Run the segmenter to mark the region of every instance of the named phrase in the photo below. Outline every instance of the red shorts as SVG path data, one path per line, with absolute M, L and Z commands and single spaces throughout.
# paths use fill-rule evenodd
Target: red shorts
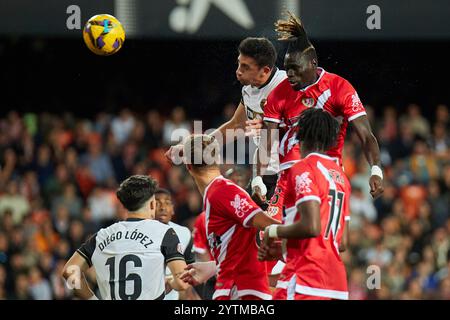
M 274 291 L 273 296 L 273 300 L 332 300 L 332 298 L 307 295 L 296 293 L 289 299 L 288 299 L 287 294 L 287 289 L 278 288 Z

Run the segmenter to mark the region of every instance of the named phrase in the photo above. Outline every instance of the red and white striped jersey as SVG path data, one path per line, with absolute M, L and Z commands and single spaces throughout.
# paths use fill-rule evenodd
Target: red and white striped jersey
M 302 218 L 296 207 L 301 203 L 307 201 L 316 201 L 320 203 L 320 209 L 321 231 L 320 235 L 314 238 L 300 239 L 288 239 L 286 245 L 286 265 L 277 284 L 277 288 L 283 288 L 288 290 L 288 296 L 296 293 L 307 295 L 340 299 L 348 299 L 347 281 L 345 268 L 339 253 L 339 249 L 346 220 L 350 219 L 349 205 L 350 183 L 341 168 L 334 159 L 328 156 L 316 153 L 311 153 L 287 171 L 287 187 L 285 197 L 286 212 L 285 225 L 292 224 Z
M 218 176 L 209 184 L 204 193 L 204 207 L 206 218 L 206 232 L 210 248 L 218 269 L 217 275 L 216 288 L 213 299 L 222 296 L 230 296 L 231 291 L 237 289 L 237 297 L 252 295 L 266 300 L 271 300 L 265 263 L 258 260 L 257 255 L 258 248 L 256 242 L 257 230 L 250 225 L 252 218 L 258 213 L 262 211 L 245 191 L 234 183 L 222 176 Z
M 295 126 L 302 111 L 312 107 L 325 109 L 340 122 L 340 132 L 338 136 L 336 146 L 330 149 L 327 154 L 332 157 L 340 158 L 341 164 L 343 146 L 347 128 L 349 122 L 361 116 L 366 115 L 365 109 L 360 100 L 356 91 L 350 83 L 345 79 L 335 74 L 328 72 L 321 68 L 318 68 L 319 76 L 316 82 L 298 91 L 294 90 L 287 79 L 282 82 L 269 94 L 266 105 L 264 109 L 264 121 L 279 123 L 285 125 L 283 138 L 280 140 L 279 149 L 280 170 L 284 170 L 295 164 L 300 158 L 300 148 L 296 137 L 297 131 Z

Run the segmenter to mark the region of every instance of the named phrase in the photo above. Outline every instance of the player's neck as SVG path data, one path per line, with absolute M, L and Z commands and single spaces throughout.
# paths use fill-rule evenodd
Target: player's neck
M 255 87 L 260 88 L 261 88 L 265 86 L 271 81 L 275 74 L 277 70 L 277 67 L 274 67 L 271 72 L 272 73 L 268 74 L 263 78 L 262 78 L 260 82 L 254 85 Z
M 312 73 L 311 74 L 310 79 L 308 79 L 301 83 L 299 87 L 299 90 L 303 89 L 315 83 L 318 79 L 320 75 L 320 71 L 318 69 L 314 69 L 316 70 Z
M 154 219 L 154 214 L 153 216 L 150 214 L 146 212 L 135 212 L 131 213 L 129 212 L 127 217 L 129 218 L 140 219 Z
M 195 176 L 194 178 L 200 192 L 202 196 L 204 195 L 205 191 L 205 190 L 214 179 L 221 175 L 220 170 L 216 169 L 214 170 L 209 170 Z
M 302 159 L 306 158 L 309 154 L 314 153 L 319 154 L 326 155 L 326 152 L 322 150 L 301 150 L 301 155 Z

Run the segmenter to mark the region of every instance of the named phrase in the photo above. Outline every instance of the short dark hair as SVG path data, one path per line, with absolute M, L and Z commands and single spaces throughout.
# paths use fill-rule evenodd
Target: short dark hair
M 298 128 L 298 132 L 297 137 L 299 141 L 307 150 L 318 151 L 326 151 L 335 145 L 339 130 L 339 122 L 326 111 L 320 108 L 310 108 L 305 110 L 301 113 L 297 124 Z
M 155 194 L 165 194 L 171 196 L 171 195 L 170 191 L 164 188 L 158 188 L 155 192 Z
M 135 175 L 129 177 L 121 183 L 116 193 L 117 197 L 123 205 L 128 211 L 133 212 L 138 210 L 150 199 L 154 196 L 156 190 L 158 185 L 157 181 L 149 176 L 141 175 Z
M 266 38 L 259 38 L 249 37 L 241 41 L 238 49 L 239 53 L 243 55 L 248 56 L 254 59 L 259 67 L 267 66 L 273 68 L 275 64 L 277 57 L 277 53 L 275 48 L 273 44 Z

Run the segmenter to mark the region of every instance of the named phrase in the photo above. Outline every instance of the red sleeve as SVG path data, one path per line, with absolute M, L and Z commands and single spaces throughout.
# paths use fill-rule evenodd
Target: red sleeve
M 263 211 L 251 198 L 247 192 L 241 188 L 231 182 L 227 183 L 221 191 L 221 197 L 216 199 L 216 204 L 223 214 L 245 227 L 249 227 L 248 223 L 252 220 L 251 219 L 258 213 Z
M 335 98 L 335 104 L 340 110 L 342 115 L 349 121 L 351 121 L 361 116 L 366 115 L 365 109 L 356 91 L 350 83 L 346 80 L 342 78 L 336 78 L 335 83 L 335 89 L 336 93 Z
M 321 204 L 320 191 L 319 193 L 318 183 L 317 179 L 311 167 L 307 166 L 299 166 L 297 170 L 293 171 L 291 177 L 289 178 L 291 182 L 291 186 L 295 186 L 295 195 L 296 193 L 295 204 L 296 206 L 301 203 L 307 201 L 317 201 Z
M 276 123 L 280 123 L 282 118 L 282 113 L 281 104 L 278 98 L 276 93 L 277 89 L 280 85 L 278 87 L 271 91 L 271 92 L 268 96 L 265 107 L 264 108 L 264 121 L 272 122 Z
M 193 243 L 194 241 L 193 248 L 194 252 L 200 253 L 201 254 L 208 253 L 209 251 L 209 246 L 206 235 L 205 220 L 205 214 L 203 211 L 196 219 L 195 221 L 193 233 Z

